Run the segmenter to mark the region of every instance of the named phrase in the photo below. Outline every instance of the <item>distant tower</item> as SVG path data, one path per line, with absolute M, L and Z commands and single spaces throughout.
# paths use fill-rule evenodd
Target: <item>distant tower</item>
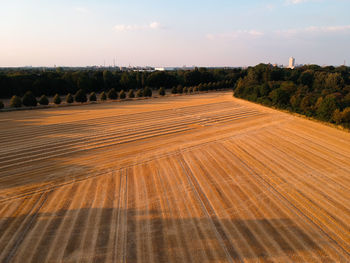
M 290 57 L 289 60 L 289 64 L 288 68 L 293 69 L 295 68 L 295 58 L 294 57 Z

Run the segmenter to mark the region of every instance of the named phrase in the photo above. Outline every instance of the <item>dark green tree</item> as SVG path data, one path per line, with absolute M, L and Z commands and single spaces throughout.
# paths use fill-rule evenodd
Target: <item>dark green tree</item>
M 24 95 L 22 99 L 22 103 L 24 106 L 31 107 L 37 106 L 37 101 L 34 95 L 31 91 L 27 91 Z
M 160 96 L 165 96 L 165 89 L 162 87 L 161 87 L 158 92 Z
M 49 102 L 48 98 L 44 95 L 42 95 L 39 100 L 39 104 L 42 105 L 48 105 L 49 103 Z
M 17 108 L 22 106 L 22 102 L 21 98 L 15 95 L 11 98 L 10 103 L 10 107 L 14 107 Z
M 173 94 L 177 94 L 177 87 L 174 86 L 171 90 L 172 95 Z
M 70 94 L 72 93 L 68 93 L 66 97 L 66 102 L 70 104 L 74 102 L 74 99 L 72 95 Z
M 107 97 L 105 92 L 103 91 L 100 95 L 100 100 L 103 101 L 107 100 Z
M 152 89 L 148 87 L 147 86 L 144 90 L 144 96 L 147 97 L 152 97 Z
M 97 101 L 97 97 L 95 92 L 91 92 L 93 93 L 90 93 L 89 97 L 89 101 L 92 102 L 93 101 Z
M 330 121 L 332 118 L 334 112 L 337 108 L 337 104 L 335 98 L 331 97 L 325 97 L 320 103 L 317 108 L 317 117 L 322 120 L 326 121 Z
M 118 95 L 115 89 L 113 88 L 109 90 L 107 94 L 108 99 L 114 100 L 118 99 Z
M 339 110 L 341 109 L 336 109 L 333 113 L 332 117 L 332 121 L 336 123 L 337 125 L 341 123 L 342 123 L 343 119 L 343 115 L 341 111 Z
M 61 99 L 59 95 L 60 94 L 55 94 L 55 95 L 53 99 L 54 104 L 58 105 L 61 104 Z
M 76 93 L 74 97 L 75 101 L 78 102 L 82 103 L 87 102 L 87 97 L 85 91 L 83 89 L 79 89 Z
M 280 106 L 285 106 L 287 105 L 289 101 L 289 97 L 287 92 L 283 89 L 281 87 L 270 92 L 269 96 L 271 100 L 273 105 Z
M 124 90 L 120 90 L 122 91 L 119 93 L 119 98 L 121 99 L 125 99 L 126 97 L 126 92 L 125 94 Z
M 350 125 L 350 107 L 348 107 L 344 109 L 342 113 L 342 121 L 346 123 L 349 123 Z
M 143 89 L 139 89 L 138 91 L 137 89 L 136 96 L 137 97 L 143 97 L 144 95 Z
M 135 96 L 133 89 L 130 89 L 128 93 L 128 98 L 134 98 Z
M 182 85 L 178 85 L 177 88 L 177 93 L 182 94 L 183 92 L 183 86 Z

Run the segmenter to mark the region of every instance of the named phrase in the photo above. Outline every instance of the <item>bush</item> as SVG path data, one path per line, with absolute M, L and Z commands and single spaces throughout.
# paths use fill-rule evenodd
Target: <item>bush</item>
M 271 100 L 273 105 L 280 106 L 280 107 L 283 106 L 287 105 L 290 99 L 287 92 L 284 89 L 280 88 L 279 88 L 274 90 L 269 93 L 269 97 Z
M 48 105 L 49 103 L 49 102 L 48 98 L 44 95 L 42 95 L 39 100 L 39 104 L 42 105 Z
M 198 92 L 198 87 L 196 86 L 194 87 L 193 88 L 193 92 Z
M 95 101 L 97 101 L 97 97 L 95 93 L 96 92 L 92 92 L 89 96 L 89 100 L 90 102 Z
M 147 86 L 144 90 L 144 94 L 142 94 L 146 97 L 152 97 L 152 89 L 151 89 L 148 87 Z
M 350 107 L 348 107 L 344 109 L 342 113 L 342 121 L 346 123 L 350 123 Z
M 187 94 L 186 93 L 188 92 L 188 88 L 186 87 L 183 88 L 183 93 Z
M 136 96 L 137 97 L 143 97 L 143 90 L 141 89 L 137 91 Z
M 0 109 L 3 109 L 4 108 L 4 104 L 1 100 L 0 102 Z
M 336 124 L 340 124 L 342 122 L 343 116 L 342 112 L 338 109 L 336 109 L 333 113 L 332 119 Z
M 113 87 L 112 90 L 111 88 L 107 94 L 108 99 L 114 100 L 118 99 L 118 95 L 115 89 Z
M 120 99 L 125 99 L 126 98 L 126 94 L 125 94 L 124 90 L 121 90 L 119 94 Z
M 100 95 L 100 100 L 103 101 L 107 100 L 107 96 L 105 92 L 103 91 Z
M 161 87 L 158 92 L 160 96 L 165 96 L 166 93 L 164 88 L 162 87 Z
M 177 94 L 177 88 L 175 87 L 174 86 L 171 90 L 172 95 L 173 94 Z
M 28 107 L 30 106 L 34 107 L 32 106 L 37 106 L 37 101 L 35 97 L 31 91 L 27 91 L 23 97 L 22 101 L 23 105 Z
M 76 102 L 78 102 L 82 103 L 87 102 L 87 99 L 85 91 L 82 89 L 80 89 L 76 92 L 75 97 L 76 98 L 74 98 Z
M 22 106 L 22 102 L 21 98 L 15 95 L 11 98 L 10 103 L 10 107 L 14 107 L 17 108 Z
M 57 94 L 56 94 L 53 99 L 54 104 L 58 105 L 61 104 L 61 99 L 59 95 Z
M 74 98 L 73 97 L 69 92 L 66 97 L 66 102 L 70 104 L 74 102 Z
M 192 93 L 193 92 L 193 88 L 192 87 L 188 87 L 187 91 L 188 93 Z
M 128 94 L 128 98 L 134 98 L 135 96 L 134 92 L 131 88 L 131 90 L 129 90 Z
M 178 85 L 177 88 L 177 93 L 182 94 L 183 92 L 183 86 L 182 85 Z
M 333 113 L 337 108 L 336 100 L 334 98 L 330 97 L 327 97 L 321 101 L 318 106 L 317 111 L 317 117 L 324 121 L 330 121 L 332 117 Z

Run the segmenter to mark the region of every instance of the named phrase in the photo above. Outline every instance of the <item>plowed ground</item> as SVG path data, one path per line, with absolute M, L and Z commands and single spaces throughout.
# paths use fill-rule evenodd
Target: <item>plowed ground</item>
M 241 262 L 350 262 L 350 137 L 349 133 L 233 98 L 230 92 L 205 94 L 116 103 L 4 113 L 0 115 L 0 262 Z

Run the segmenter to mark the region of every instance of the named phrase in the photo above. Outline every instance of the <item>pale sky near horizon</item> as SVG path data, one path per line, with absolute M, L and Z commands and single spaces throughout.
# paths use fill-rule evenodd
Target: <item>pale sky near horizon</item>
M 175 1 L 161 0 L 58 0 L 0 0 L 0 67 L 15 66 L 72 66 L 111 65 L 116 57 L 116 65 L 125 66 L 193 66 L 240 66 L 255 65 L 259 63 L 275 63 L 287 65 L 289 56 L 295 57 L 297 64 L 342 65 L 345 59 L 350 66 L 350 0 L 248 0 L 244 1 L 226 0 L 179 0 Z

